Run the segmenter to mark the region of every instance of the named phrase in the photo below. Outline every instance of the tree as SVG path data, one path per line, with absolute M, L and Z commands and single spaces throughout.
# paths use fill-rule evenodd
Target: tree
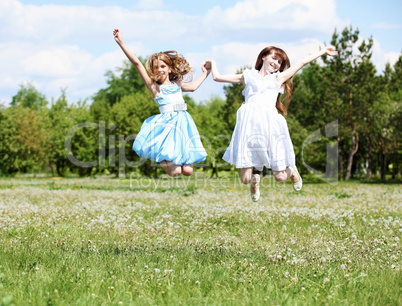
M 394 179 L 399 170 L 399 166 L 400 148 L 398 151 L 398 141 L 401 137 L 401 131 L 400 124 L 402 117 L 402 109 L 401 105 L 402 95 L 402 55 L 392 68 L 388 63 L 383 76 L 379 77 L 378 83 L 380 86 L 378 98 L 374 102 L 370 110 L 369 122 L 370 122 L 369 164 L 367 175 L 368 180 L 371 174 L 371 167 L 374 150 L 378 151 L 380 167 L 381 180 L 385 183 L 388 164 L 392 164 L 392 175 Z M 387 161 L 387 155 L 392 154 L 392 162 Z
M 147 90 L 124 96 L 121 100 L 113 105 L 111 109 L 110 124 L 113 124 L 113 129 L 108 129 L 110 130 L 108 138 L 109 140 L 109 168 L 116 173 L 125 171 L 126 163 L 136 163 L 139 167 L 140 172 L 148 176 L 155 175 L 155 169 L 151 168 L 151 163 L 148 161 L 144 163 L 138 163 L 139 159 L 132 147 L 136 134 L 140 131 L 143 121 L 151 116 L 160 113 L 157 104 L 153 101 L 151 93 Z M 118 157 L 119 161 L 116 161 L 116 157 Z
M 93 98 L 93 103 L 97 104 L 98 103 L 107 101 L 111 107 L 125 96 L 136 93 L 140 91 L 145 92 L 147 89 L 136 68 L 128 61 L 124 61 L 123 66 L 118 68 L 117 67 L 118 74 L 116 75 L 111 70 L 107 71 L 105 75 L 108 79 L 107 80 L 108 87 L 105 88 L 98 91 Z M 142 63 L 145 64 L 146 60 L 139 58 Z
M 48 131 L 45 126 L 43 116 L 37 110 L 18 105 L 0 111 L 0 169 L 2 173 L 9 174 L 19 172 L 38 171 L 43 169 L 48 151 Z
M 242 93 L 244 85 L 240 83 L 238 84 L 232 84 L 224 86 L 224 90 L 226 98 L 226 102 L 224 107 L 220 111 L 219 115 L 226 124 L 226 130 L 233 131 L 236 124 L 236 117 L 237 111 L 241 105 L 244 101 L 244 97 Z M 235 72 L 239 74 L 243 72 L 248 67 L 244 67 Z
M 51 150 L 49 156 L 49 163 L 59 176 L 65 176 L 68 171 L 75 172 L 82 176 L 89 175 L 94 167 L 96 167 L 99 161 L 99 148 L 98 144 L 99 134 L 99 125 L 92 120 L 88 107 L 85 102 L 80 101 L 76 104 L 69 105 L 64 90 L 61 95 L 51 106 L 49 113 L 49 125 Z M 72 163 L 72 157 L 80 162 Z
M 370 87 L 373 83 L 375 71 L 374 67 L 370 60 L 373 41 L 371 37 L 367 40 L 359 41 L 359 29 L 353 30 L 351 26 L 349 28 L 345 28 L 340 35 L 335 31 L 332 37 L 331 43 L 335 48 L 339 52 L 337 56 L 328 60 L 324 58 L 325 63 L 329 65 L 334 81 L 334 102 L 337 106 L 339 101 L 341 101 L 341 109 L 337 109 L 340 125 L 339 146 L 342 150 L 339 155 L 340 160 L 341 176 L 343 173 L 343 160 L 344 150 L 348 151 L 346 155 L 347 158 L 345 176 L 345 180 L 349 179 L 352 173 L 353 159 L 359 148 L 359 138 L 363 131 L 367 130 L 365 125 L 364 116 L 368 116 L 365 110 L 373 103 L 374 96 L 370 96 Z
M 227 123 L 220 116 L 224 113 L 223 109 L 225 106 L 225 101 L 219 97 L 211 97 L 211 100 L 200 105 L 198 105 L 198 110 L 195 114 L 192 109 L 191 113 L 193 117 L 200 134 L 204 147 L 208 155 L 206 159 L 207 165 L 212 168 L 211 178 L 214 174 L 218 178 L 218 171 L 222 164 L 222 157 L 228 145 L 229 145 L 232 131 L 227 129 Z
M 48 103 L 45 96 L 38 91 L 37 92 L 36 88 L 30 83 L 25 86 L 24 85 L 20 85 L 20 89 L 16 95 L 12 97 L 11 106 L 15 106 L 20 105 L 24 107 L 26 107 L 37 110 L 40 110 L 45 107 Z

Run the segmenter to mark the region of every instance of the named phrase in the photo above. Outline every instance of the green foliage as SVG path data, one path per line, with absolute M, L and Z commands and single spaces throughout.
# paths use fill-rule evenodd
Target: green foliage
M 58 176 L 63 176 L 71 172 L 75 172 L 82 176 L 90 174 L 93 168 L 98 162 L 98 147 L 99 127 L 98 123 L 93 122 L 92 118 L 89 112 L 89 108 L 84 101 L 69 105 L 64 92 L 62 92 L 61 96 L 52 104 L 49 113 L 50 145 L 52 149 L 48 155 L 50 164 Z M 94 162 L 93 166 L 80 166 L 77 164 L 87 163 Z M 75 164 L 70 160 L 71 156 L 75 157 L 80 163 Z
M 40 110 L 44 108 L 48 103 L 45 96 L 38 91 L 36 89 L 30 82 L 28 85 L 20 85 L 20 89 L 16 95 L 12 97 L 11 105 L 14 106 L 21 105 L 21 106 L 37 110 Z
M 236 114 L 241 105 L 244 101 L 244 97 L 242 93 L 244 85 L 240 83 L 238 84 L 231 84 L 224 87 L 226 98 L 226 102 L 225 106 L 221 109 L 220 113 L 220 117 L 226 124 L 226 129 L 232 131 L 233 131 L 236 124 Z M 236 72 L 240 73 L 249 67 L 244 67 Z
M 133 94 L 124 96 L 121 100 L 112 106 L 109 120 L 110 119 L 113 129 L 109 131 L 109 140 L 114 138 L 114 143 L 109 143 L 109 152 L 114 151 L 115 156 L 109 154 L 109 162 L 113 161 L 113 156 L 115 159 L 115 163 L 112 162 L 113 165 L 109 165 L 109 171 L 116 173 L 120 170 L 125 172 L 127 166 L 122 164 L 121 156 L 123 155 L 127 159 L 128 169 L 131 171 L 136 170 L 137 166 L 134 168 L 130 165 L 134 163 L 138 165 L 139 158 L 134 151 L 132 147 L 137 132 L 139 132 L 144 120 L 160 112 L 157 105 L 153 100 L 150 91 L 140 91 Z M 150 166 L 150 161 L 139 167 L 139 171 L 145 175 L 149 176 L 154 175 L 156 170 Z M 117 164 L 120 155 L 120 162 Z
M 113 105 L 125 96 L 136 93 L 140 91 L 145 91 L 147 90 L 145 85 L 134 65 L 127 61 L 125 61 L 122 67 L 117 68 L 117 75 L 111 71 L 107 71 L 105 75 L 107 78 L 107 82 L 108 86 L 104 89 L 99 90 L 93 99 L 95 104 L 99 101 L 107 101 L 111 106 Z M 145 64 L 146 60 L 139 58 L 142 63 Z
M 191 110 L 191 114 L 194 119 L 200 134 L 205 149 L 208 155 L 204 164 L 213 169 L 213 174 L 217 175 L 217 171 L 223 167 L 228 167 L 228 164 L 222 161 L 222 157 L 230 141 L 232 130 L 229 129 L 226 121 L 222 117 L 225 112 L 224 109 L 227 106 L 226 101 L 218 97 L 212 97 L 210 101 L 204 103 L 198 106 L 198 110 L 194 113 Z
M 353 170 L 353 160 L 355 155 L 362 148 L 359 148 L 359 140 L 369 133 L 370 125 L 367 119 L 369 115 L 368 111 L 377 97 L 379 92 L 378 81 L 375 75 L 376 71 L 374 66 L 371 61 L 373 41 L 371 37 L 366 40 L 359 41 L 359 29 L 354 30 L 351 26 L 349 28 L 345 28 L 340 35 L 335 31 L 332 38 L 331 43 L 339 53 L 338 56 L 325 61 L 332 73 L 333 81 L 333 92 L 336 106 L 341 107 L 342 111 L 336 110 L 337 114 L 333 113 L 335 109 L 327 109 L 332 112 L 332 116 L 337 116 L 339 123 L 339 138 L 341 176 L 347 180 L 352 176 Z M 341 106 L 336 102 L 341 100 Z
M 35 171 L 41 171 L 46 163 L 46 156 L 48 153 L 48 132 L 45 125 L 45 121 L 43 117 L 43 113 L 40 113 L 36 110 L 18 105 L 0 111 L 0 173 L 9 174 L 20 172 Z

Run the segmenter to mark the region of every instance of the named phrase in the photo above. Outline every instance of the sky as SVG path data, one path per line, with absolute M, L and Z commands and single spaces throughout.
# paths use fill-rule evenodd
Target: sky
M 374 40 L 372 59 L 379 74 L 384 70 L 386 63 L 394 64 L 402 51 L 402 1 L 398 0 L 283 0 L 205 0 L 199 1 L 161 0 L 0 0 L 0 104 L 7 107 L 22 85 L 31 84 L 50 101 L 59 97 L 64 89 L 70 104 L 85 100 L 90 104 L 94 93 L 107 86 L 105 73 L 110 70 L 117 74 L 126 57 L 113 39 L 113 29 L 120 29 L 124 41 L 136 55 L 145 58 L 155 52 L 175 49 L 186 58 L 194 69 L 194 80 L 200 75 L 202 65 L 206 59 L 215 58 L 221 74 L 234 73 L 243 66 L 253 66 L 260 49 L 273 44 L 285 50 L 293 63 L 329 44 L 335 30 L 340 32 L 346 27 L 359 28 L 361 40 L 372 36 Z M 197 91 L 188 94 L 199 104 L 215 96 L 224 97 L 223 84 L 214 82 L 210 76 Z

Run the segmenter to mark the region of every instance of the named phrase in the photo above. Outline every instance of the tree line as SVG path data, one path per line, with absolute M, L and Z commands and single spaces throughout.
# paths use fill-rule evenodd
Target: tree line
M 349 26 L 339 33 L 335 30 L 330 42 L 340 54 L 333 58 L 323 58 L 323 64 L 312 63 L 294 77 L 292 98 L 287 117 L 291 137 L 294 145 L 298 167 L 302 174 L 313 170 L 329 176 L 328 169 L 336 170 L 336 178 L 347 180 L 355 176 L 364 177 L 368 180 L 375 174 L 385 181 L 387 175 L 400 178 L 401 139 L 402 55 L 393 66 L 387 64 L 384 71 L 378 73 L 372 61 L 373 38 L 359 39 L 359 31 Z M 73 173 L 84 176 L 107 172 L 117 175 L 135 171 L 147 176 L 157 176 L 163 172 L 159 167 L 148 160 L 140 160 L 131 147 L 135 137 L 145 119 L 160 112 L 134 67 L 127 61 L 115 73 L 111 71 L 106 72 L 107 86 L 96 93 L 91 99 L 74 103 L 67 101 L 66 92 L 62 88 L 60 97 L 50 101 L 31 84 L 21 86 L 8 107 L 0 107 L 0 175 L 13 175 L 18 173 L 50 171 L 55 175 L 63 176 Z M 222 156 L 229 143 L 236 121 L 236 111 L 244 101 L 242 84 L 232 84 L 224 87 L 225 99 L 216 96 L 197 105 L 191 97 L 184 95 L 189 111 L 197 126 L 208 154 L 207 160 L 198 166 L 217 175 L 219 170 L 234 170 L 231 166 L 222 160 Z M 327 158 L 330 150 L 336 153 L 332 158 Z

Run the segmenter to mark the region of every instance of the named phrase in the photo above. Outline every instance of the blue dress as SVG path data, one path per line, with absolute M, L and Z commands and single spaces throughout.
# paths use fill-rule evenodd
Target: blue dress
M 155 115 L 148 118 L 143 123 L 139 133 L 137 135 L 133 145 L 133 149 L 140 157 L 149 159 L 156 162 L 160 162 L 164 160 L 173 162 L 174 164 L 179 165 L 198 163 L 206 159 L 207 154 L 201 142 L 199 133 L 191 116 L 187 111 L 172 111 Z M 156 98 L 153 98 L 159 107 L 169 104 L 185 103 L 183 98 L 181 89 L 174 81 L 172 85 L 160 85 L 160 92 Z

